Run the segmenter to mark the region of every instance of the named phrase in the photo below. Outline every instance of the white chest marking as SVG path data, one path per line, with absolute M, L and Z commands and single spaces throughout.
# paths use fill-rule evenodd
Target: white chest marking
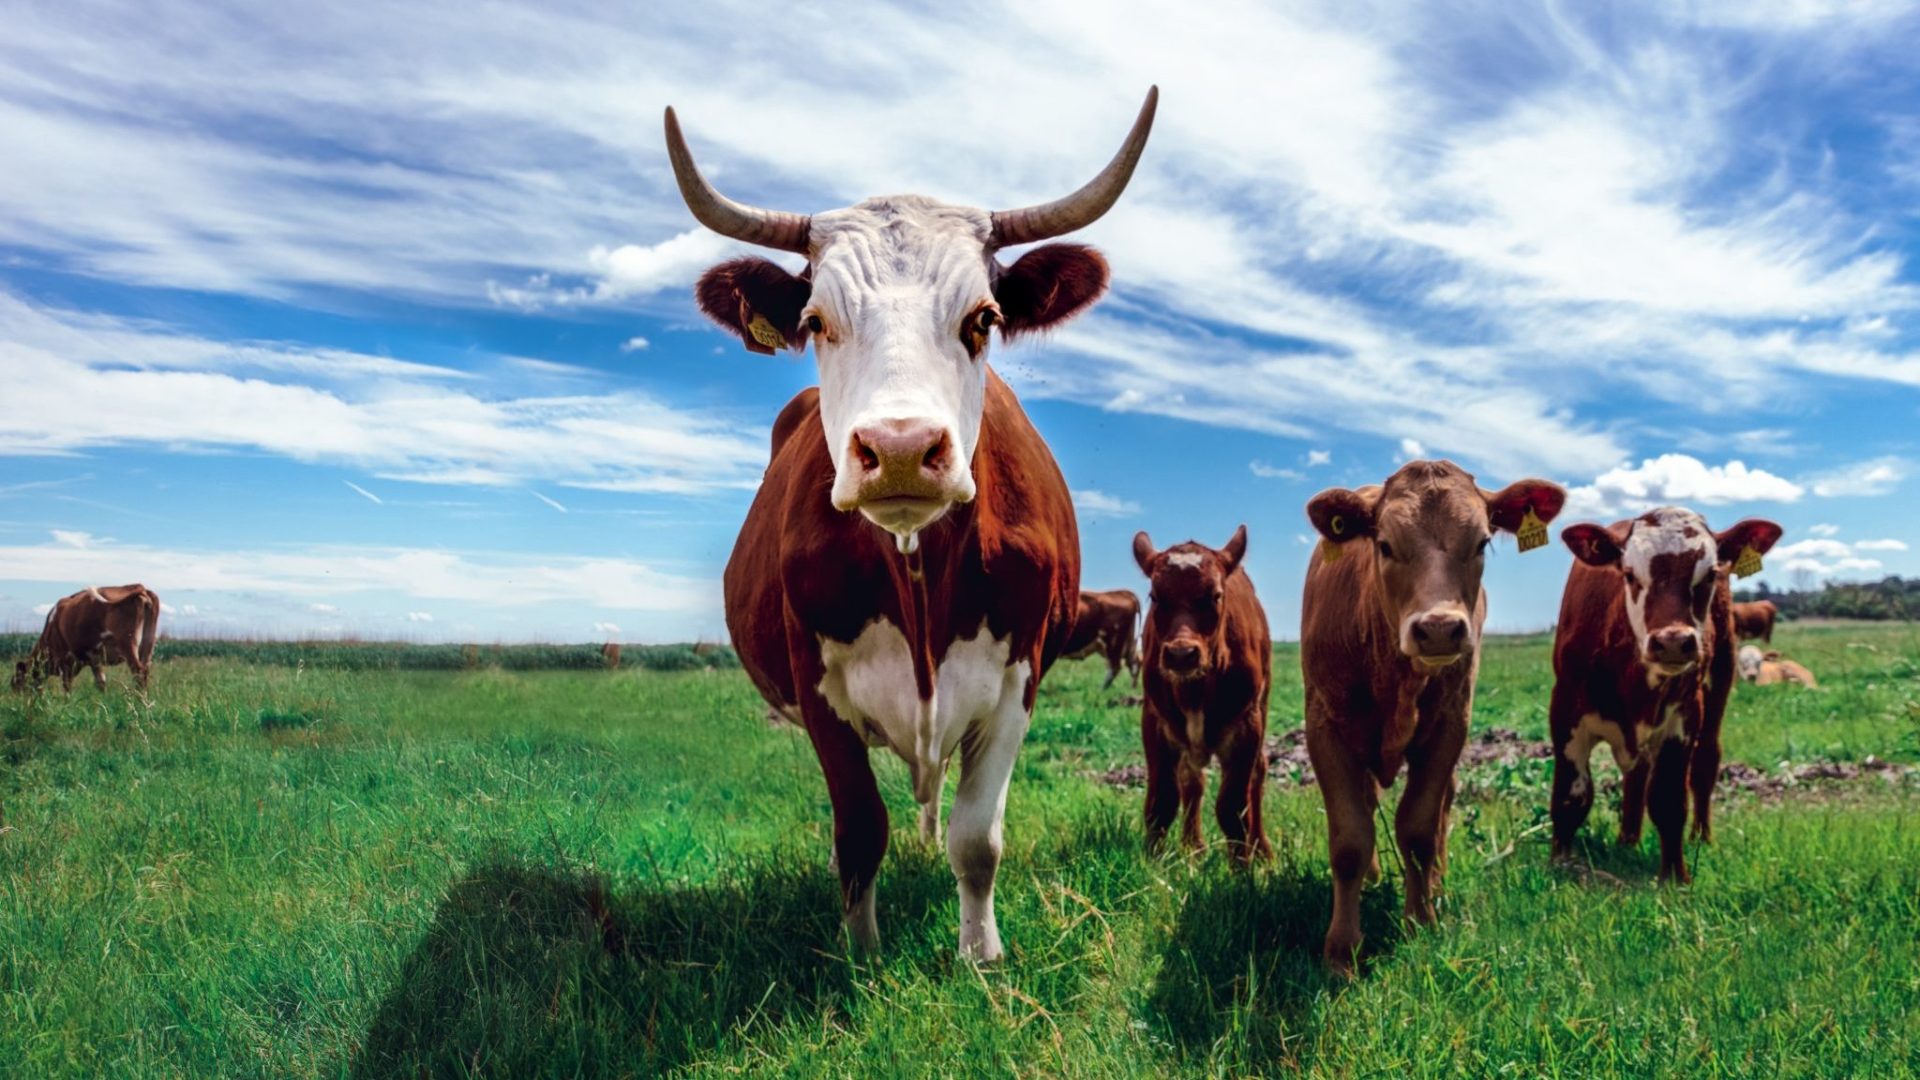
M 1592 789 L 1591 756 L 1597 743 L 1604 742 L 1611 748 L 1617 766 L 1624 772 L 1631 768 L 1632 760 L 1626 753 L 1623 734 L 1617 726 L 1606 722 L 1596 713 L 1589 713 L 1582 716 L 1563 753 L 1578 773 L 1572 788 L 1574 798 L 1584 798 Z
M 974 637 L 955 639 L 935 672 L 933 700 L 924 703 L 917 690 L 908 642 L 902 632 L 886 619 L 876 619 L 850 644 L 819 638 L 824 675 L 817 689 L 839 717 L 854 727 L 870 745 L 887 744 L 902 760 L 930 771 L 949 758 L 963 736 L 975 724 L 995 722 L 1009 696 L 1022 697 L 1031 673 L 1028 661 L 1010 664 L 1010 639 L 993 639 L 984 622 Z

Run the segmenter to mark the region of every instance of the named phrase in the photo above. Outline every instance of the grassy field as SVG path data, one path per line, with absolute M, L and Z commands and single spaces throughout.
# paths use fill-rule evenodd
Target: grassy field
M 804 736 L 765 725 L 759 701 L 738 671 L 351 671 L 321 663 L 249 663 L 244 652 L 164 662 L 149 701 L 128 695 L 123 668 L 106 694 L 0 699 L 0 1076 L 1072 1075 L 1906 1076 L 1920 1069 L 1920 785 L 1880 778 L 1721 801 L 1717 845 L 1694 849 L 1695 886 L 1655 887 L 1653 849 L 1615 850 L 1611 796 L 1588 827 L 1589 873 L 1550 868 L 1544 839 L 1546 761 L 1477 772 L 1463 794 L 1440 928 L 1403 934 L 1389 840 L 1386 880 L 1367 896 L 1367 963 L 1350 986 L 1325 978 L 1316 959 L 1330 901 L 1318 792 L 1281 785 L 1268 798 L 1275 864 L 1238 874 L 1220 856 L 1147 858 L 1140 849 L 1137 795 L 1098 782 L 1103 769 L 1138 760 L 1137 711 L 1100 689 L 1095 661 L 1063 666 L 1048 681 L 1012 786 L 998 905 L 1010 961 L 980 970 L 953 957 L 956 902 L 945 858 L 918 843 L 904 769 L 880 765 L 895 829 L 878 887 L 883 953 L 850 961 L 839 933 L 826 794 Z M 1920 631 L 1912 626 L 1792 626 L 1779 643 L 1821 675 L 1824 691 L 1745 687 L 1736 693 L 1725 738 L 1729 758 L 1764 767 L 1821 760 L 1920 762 Z M 1549 675 L 1543 639 L 1490 642 L 1475 723 L 1543 737 Z M 1298 658 L 1281 649 L 1271 730 L 1299 724 Z

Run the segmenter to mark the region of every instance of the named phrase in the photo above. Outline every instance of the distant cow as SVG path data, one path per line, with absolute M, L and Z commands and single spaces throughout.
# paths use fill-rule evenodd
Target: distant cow
M 1137 685 L 1141 666 L 1136 641 L 1136 632 L 1141 610 L 1139 598 L 1130 590 L 1083 591 L 1079 595 L 1075 627 L 1064 648 L 1063 658 L 1078 660 L 1097 654 L 1103 655 L 1109 667 L 1109 674 L 1102 688 L 1110 687 L 1124 664 Z
M 1133 543 L 1134 558 L 1151 582 L 1150 605 L 1145 624 L 1142 731 L 1147 773 L 1145 820 L 1148 847 L 1158 849 L 1177 814 L 1184 811 L 1182 843 L 1189 848 L 1201 847 L 1200 807 L 1208 762 L 1218 758 L 1221 770 L 1215 817 L 1236 861 L 1272 856 L 1261 814 L 1267 768 L 1264 743 L 1272 651 L 1268 623 L 1251 581 L 1241 565 L 1248 540 L 1244 524 L 1218 551 L 1191 540 L 1156 552 L 1147 532 L 1138 532 Z
M 1741 680 L 1759 685 L 1792 684 L 1817 689 L 1818 684 L 1810 670 L 1795 661 L 1785 660 L 1778 651 L 1764 651 L 1753 645 L 1742 645 L 1738 654 L 1738 669 Z
M 1335 971 L 1349 972 L 1361 938 L 1358 903 L 1363 877 L 1378 877 L 1374 817 L 1380 789 L 1392 785 L 1405 762 L 1409 780 L 1395 815 L 1395 832 L 1405 874 L 1404 916 L 1413 923 L 1431 924 L 1446 864 L 1446 843 L 1455 788 L 1454 770 L 1467 738 L 1487 599 L 1480 579 L 1496 530 L 1539 537 L 1566 500 L 1563 488 L 1542 480 L 1521 480 L 1495 493 L 1480 489 L 1472 476 L 1450 462 L 1408 462 L 1382 485 L 1323 491 L 1308 503 L 1307 514 L 1324 541 L 1310 558 L 1302 607 L 1301 658 L 1304 679 L 1306 741 L 1327 813 L 1334 893 L 1333 912 L 1322 954 Z
M 618 669 L 621 662 L 621 645 L 616 642 L 606 642 L 601 648 L 601 653 L 605 667 L 610 670 Z
M 1683 853 L 1689 788 L 1694 798 L 1694 836 L 1711 839 L 1711 798 L 1721 759 L 1720 730 L 1736 667 L 1729 571 L 1749 549 L 1755 558 L 1773 548 L 1783 530 L 1770 520 L 1747 519 L 1716 535 L 1697 512 L 1666 506 L 1609 526 L 1581 522 L 1564 530 L 1561 537 L 1577 557 L 1566 583 L 1554 650 L 1555 683 L 1549 711 L 1555 762 L 1551 810 L 1556 857 L 1567 858 L 1595 800 L 1590 760 L 1597 743 L 1606 742 L 1624 775 L 1619 843 L 1638 845 L 1644 814 L 1651 817 L 1660 839 L 1660 879 L 1684 883 L 1691 879 Z
M 1731 605 L 1735 637 L 1740 640 L 1759 639 L 1771 643 L 1771 638 L 1778 613 L 1778 607 L 1772 601 L 1762 600 L 1753 602 L 1735 603 Z
M 813 216 L 746 206 L 721 195 L 699 174 L 671 109 L 666 118 L 668 152 L 681 193 L 697 220 L 728 238 L 805 257 L 800 274 L 763 258 L 737 257 L 706 270 L 695 287 L 698 306 L 754 352 L 815 349 L 820 385 L 796 394 L 773 423 L 770 460 L 723 575 L 726 622 L 742 666 L 769 705 L 807 730 L 827 784 L 844 925 L 860 948 L 878 946 L 873 883 L 888 844 L 888 813 L 867 751 L 884 745 L 908 765 L 924 839 L 935 841 L 947 764 L 961 761 L 945 848 L 959 893 L 959 952 L 985 962 L 1004 956 L 993 904 L 1008 787 L 1042 681 L 1071 631 L 1079 585 L 1079 539 L 1070 495 L 1054 457 L 989 359 L 990 343 L 1058 326 L 1095 301 L 1108 285 L 1108 264 L 1089 247 L 1046 243 L 1004 263 L 996 253 L 1073 232 L 1101 218 L 1123 192 L 1145 146 L 1158 97 L 1151 91 L 1125 144 L 1102 172 L 1075 193 L 1039 206 L 991 212 L 914 195 L 885 196 Z
M 83 589 L 57 602 L 49 612 L 41 633 L 27 660 L 17 662 L 11 686 L 17 691 L 49 674 L 59 675 L 63 689 L 70 692 L 74 675 L 84 666 L 91 668 L 97 688 L 104 691 L 106 683 L 103 667 L 125 662 L 142 690 L 148 686 L 160 607 L 158 595 L 140 584 Z

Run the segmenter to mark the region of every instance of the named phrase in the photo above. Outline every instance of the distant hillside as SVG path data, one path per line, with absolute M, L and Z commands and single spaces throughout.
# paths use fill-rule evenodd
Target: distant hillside
M 1786 618 L 1834 618 L 1876 620 L 1920 620 L 1920 580 L 1890 576 L 1874 583 L 1829 583 L 1816 590 L 1773 591 L 1763 583 L 1752 589 L 1736 589 L 1735 599 L 1743 601 L 1764 599 L 1773 601 Z
M 600 644 L 551 644 L 477 645 L 347 641 L 245 641 L 173 638 L 163 635 L 155 648 L 156 661 L 200 657 L 237 659 L 253 663 L 353 670 L 457 670 L 485 667 L 519 670 L 595 669 L 606 666 Z M 730 669 L 739 665 L 731 647 L 702 644 L 623 645 L 621 666 L 654 670 Z M 26 655 L 36 637 L 30 634 L 0 634 L 0 658 L 6 658 L 9 675 L 12 660 Z

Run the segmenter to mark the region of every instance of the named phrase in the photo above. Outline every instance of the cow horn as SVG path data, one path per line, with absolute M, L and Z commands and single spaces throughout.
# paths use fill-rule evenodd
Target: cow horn
M 1156 111 L 1158 92 L 1157 85 L 1150 88 L 1136 120 L 1121 149 L 1098 175 L 1076 192 L 1052 202 L 1021 209 L 992 212 L 992 246 L 999 247 L 1039 241 L 1069 233 L 1093 223 L 1111 208 L 1127 186 L 1143 151 Z
M 767 210 L 738 203 L 717 191 L 700 173 L 682 134 L 673 107 L 665 109 L 665 132 L 668 152 L 679 188 L 688 207 L 698 221 L 719 234 L 753 244 L 779 250 L 806 253 L 809 247 L 810 221 L 809 216 L 783 211 Z

